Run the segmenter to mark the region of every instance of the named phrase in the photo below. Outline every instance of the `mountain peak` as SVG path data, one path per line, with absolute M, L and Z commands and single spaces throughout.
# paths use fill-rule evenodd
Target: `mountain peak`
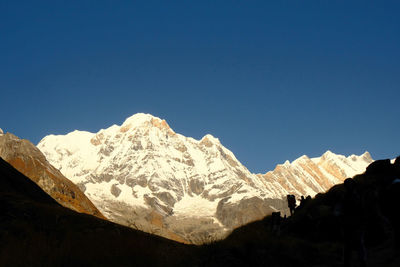
M 328 150 L 321 156 L 326 158 L 329 157 L 330 157 L 335 155 L 337 155 L 332 152 L 333 151 Z
M 361 157 L 367 160 L 372 161 L 372 158 L 371 154 L 367 151 L 366 151 L 359 157 Z
M 162 120 L 158 118 L 153 116 L 154 115 L 143 113 L 137 113 L 125 119 L 125 120 L 121 126 L 128 126 L 126 125 L 137 126 L 141 125 L 144 123 L 149 122 L 153 119 L 155 119 Z
M 146 125 L 150 125 L 154 127 L 158 128 L 161 130 L 167 130 L 171 132 L 172 133 L 174 133 L 166 121 L 150 114 L 141 113 L 137 113 L 126 119 L 121 126 L 121 131 L 124 132 L 132 128 L 135 128 L 140 127 Z
M 296 163 L 294 164 L 301 162 L 307 162 L 311 159 L 306 155 L 302 155 L 302 156 L 294 160 L 293 163 Z
M 215 143 L 220 143 L 219 139 L 210 134 L 206 134 L 201 140 L 207 140 L 211 141 Z

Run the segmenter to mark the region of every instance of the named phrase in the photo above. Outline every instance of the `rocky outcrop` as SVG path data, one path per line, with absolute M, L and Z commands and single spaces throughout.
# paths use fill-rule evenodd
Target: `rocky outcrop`
M 43 189 L 48 194 L 60 204 L 76 211 L 93 215 L 105 219 L 105 218 L 93 204 L 79 189 L 76 185 L 62 175 L 62 173 L 55 168 L 48 162 L 43 154 L 32 143 L 27 140 L 20 139 L 11 133 L 0 134 L 0 157 L 2 158 L 23 174 L 28 177 Z

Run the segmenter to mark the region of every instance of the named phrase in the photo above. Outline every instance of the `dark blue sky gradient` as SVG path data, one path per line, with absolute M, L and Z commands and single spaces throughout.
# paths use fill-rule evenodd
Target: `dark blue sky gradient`
M 0 1 L 0 128 L 36 143 L 47 134 L 64 134 L 76 129 L 96 132 L 113 124 L 121 124 L 126 117 L 138 112 L 150 113 L 165 119 L 176 132 L 199 139 L 208 132 L 218 137 L 225 146 L 233 151 L 240 161 L 253 172 L 266 172 L 287 159 L 291 161 L 304 154 L 312 157 L 319 156 L 327 150 L 346 155 L 363 153 L 367 149 L 375 159 L 393 157 L 400 155 L 400 2 L 394 1 L 284 1 Z

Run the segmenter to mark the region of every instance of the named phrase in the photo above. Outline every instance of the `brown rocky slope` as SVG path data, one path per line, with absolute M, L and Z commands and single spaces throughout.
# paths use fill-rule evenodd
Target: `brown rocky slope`
M 18 138 L 18 137 L 10 133 L 0 133 L 0 157 L 6 161 L 19 171 L 32 180 L 61 205 L 79 212 L 93 215 L 105 219 L 105 218 L 101 213 L 85 195 L 81 191 L 78 187 L 64 176 L 46 160 L 45 156 L 30 141 Z

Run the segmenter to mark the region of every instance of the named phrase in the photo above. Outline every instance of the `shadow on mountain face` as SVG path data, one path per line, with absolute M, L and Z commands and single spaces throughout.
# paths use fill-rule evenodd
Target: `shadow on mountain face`
M 105 221 L 92 216 L 75 212 L 62 207 L 31 181 L 0 159 L 0 259 L 0 266 L 195 266 L 342 266 L 343 242 L 343 219 L 340 212 L 340 204 L 345 192 L 343 184 L 335 186 L 324 194 L 319 194 L 300 209 L 296 210 L 294 215 L 282 221 L 279 235 L 271 228 L 272 220 L 270 216 L 237 229 L 224 240 L 203 246 L 193 246 L 185 245 Z M 368 252 L 368 266 L 400 266 L 399 246 L 400 242 L 400 216 L 399 212 L 400 184 L 400 162 L 399 158 L 394 165 L 387 161 L 376 161 L 369 166 L 364 174 L 353 177 L 365 205 L 365 242 Z M 351 266 L 358 266 L 355 254 Z
M 5 161 L 0 158 L 0 266 L 133 266 L 137 265 L 144 266 L 187 265 L 185 264 L 196 265 L 190 256 L 194 254 L 195 247 L 185 245 L 169 240 L 125 227 L 85 214 L 70 210 L 61 206 L 32 181 L 20 173 Z

